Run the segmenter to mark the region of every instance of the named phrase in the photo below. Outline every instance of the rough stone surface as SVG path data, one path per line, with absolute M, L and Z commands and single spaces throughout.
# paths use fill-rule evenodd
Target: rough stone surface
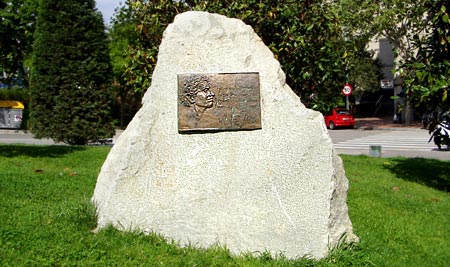
M 275 255 L 281 253 L 290 258 L 302 257 L 321 258 L 326 256 L 329 248 L 337 245 L 343 235 L 349 240 L 356 240 L 348 214 L 346 199 L 348 184 L 341 159 L 336 154 L 320 113 L 305 108 L 297 97 L 285 82 L 285 75 L 271 52 L 249 26 L 239 20 L 202 12 L 188 12 L 178 15 L 165 31 L 151 85 L 144 97 L 142 107 L 112 149 L 101 170 L 92 200 L 97 207 L 99 229 L 111 224 L 122 230 L 138 230 L 158 233 L 181 244 L 192 244 L 202 247 L 218 244 L 225 245 L 233 252 L 258 252 L 269 251 Z M 177 73 L 192 73 L 255 72 L 260 72 L 262 129 L 250 131 L 231 131 L 195 134 L 180 134 L 177 129 Z

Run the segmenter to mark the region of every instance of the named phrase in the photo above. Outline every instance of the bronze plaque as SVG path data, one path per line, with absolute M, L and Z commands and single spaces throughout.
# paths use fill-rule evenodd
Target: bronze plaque
M 249 130 L 256 129 L 261 129 L 260 87 L 259 80 L 259 73 L 255 72 L 247 73 L 186 74 L 178 74 L 178 132 L 201 131 Z

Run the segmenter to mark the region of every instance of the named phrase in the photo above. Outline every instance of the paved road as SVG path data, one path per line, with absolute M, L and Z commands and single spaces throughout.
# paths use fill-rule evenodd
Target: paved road
M 22 131 L 8 130 L 0 130 L 0 143 L 9 144 L 26 144 L 43 145 L 47 145 L 56 144 L 50 139 L 35 139 L 33 135 L 27 132 Z
M 428 143 L 429 135 L 427 130 L 419 129 L 400 129 L 394 130 L 390 129 L 378 130 L 341 129 L 337 130 L 328 130 L 338 153 L 343 154 L 358 155 L 362 154 L 369 155 L 369 147 L 372 145 L 381 145 L 382 157 L 392 157 L 396 156 L 432 158 L 443 160 L 450 160 L 450 151 L 439 151 L 433 143 Z M 0 143 L 15 144 L 29 144 L 44 145 L 55 144 L 51 139 L 35 139 L 32 134 L 22 131 L 0 130 Z M 118 135 L 115 136 L 115 141 Z
M 51 139 L 37 139 L 30 133 L 26 131 L 10 130 L 4 129 L 0 129 L 0 143 L 7 144 L 21 144 L 44 145 L 66 145 L 63 143 L 56 143 Z M 117 131 L 116 134 L 113 139 L 113 142 L 116 141 L 122 132 L 123 131 Z
M 428 143 L 429 135 L 427 130 L 419 129 L 406 129 L 393 130 L 389 129 L 381 130 L 343 130 L 330 130 L 329 132 L 338 153 L 356 155 L 362 154 L 369 155 L 370 146 L 381 146 L 382 157 L 393 157 L 395 156 L 433 158 L 443 160 L 450 160 L 450 151 L 439 151 L 433 142 Z

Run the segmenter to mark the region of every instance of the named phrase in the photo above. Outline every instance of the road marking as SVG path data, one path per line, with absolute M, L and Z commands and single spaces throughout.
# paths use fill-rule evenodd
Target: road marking
M 372 145 L 380 145 L 382 149 L 386 151 L 390 150 L 401 151 L 431 151 L 437 148 L 433 142 L 428 143 L 429 137 L 427 132 L 399 131 L 391 131 L 393 132 L 382 133 L 348 140 L 336 143 L 334 146 L 337 149 L 355 150 L 368 149 Z

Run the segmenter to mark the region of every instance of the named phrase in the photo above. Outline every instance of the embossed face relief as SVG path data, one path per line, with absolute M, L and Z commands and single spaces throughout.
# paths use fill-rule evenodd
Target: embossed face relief
M 261 123 L 259 73 L 251 72 L 253 73 L 229 73 L 207 74 L 178 74 L 178 128 L 179 132 L 195 131 L 202 131 L 242 130 L 261 129 Z
M 195 95 L 193 104 L 198 105 L 196 106 L 206 108 L 210 108 L 213 106 L 214 102 L 214 93 L 210 90 L 210 86 L 208 81 L 202 81 L 200 90 Z

